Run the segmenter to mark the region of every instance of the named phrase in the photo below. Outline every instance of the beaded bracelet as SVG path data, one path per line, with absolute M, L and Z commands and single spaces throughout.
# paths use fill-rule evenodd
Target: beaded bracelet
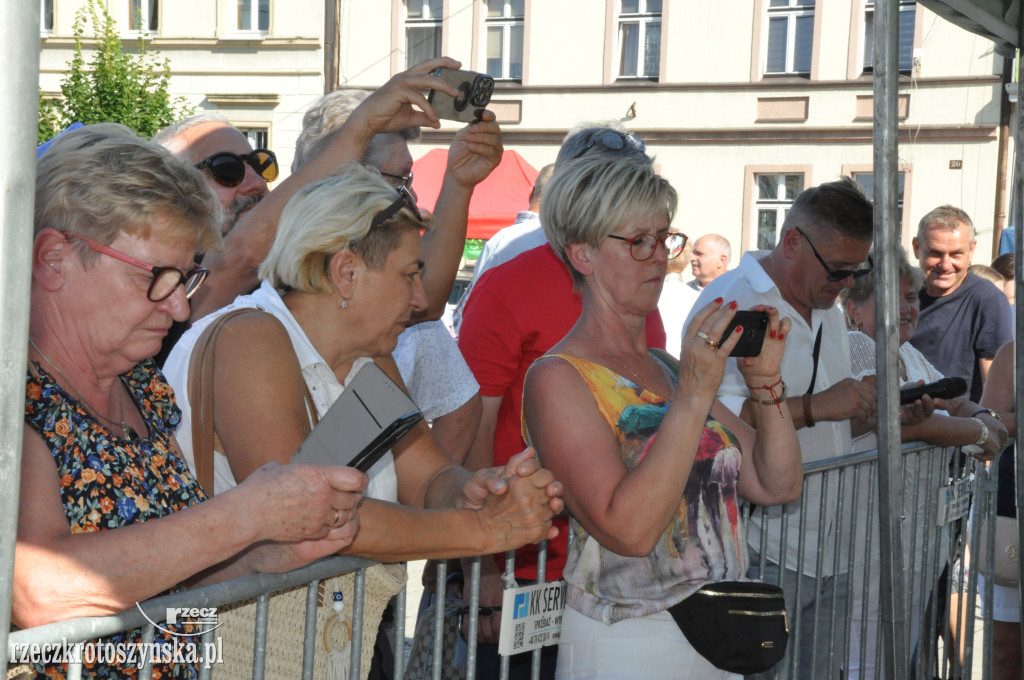
M 787 387 L 781 376 L 777 381 L 769 385 L 769 384 L 758 386 L 747 384 L 748 390 L 764 390 L 768 391 L 772 398 L 767 400 L 758 400 L 762 404 L 768 406 L 776 406 L 779 412 L 780 418 L 785 418 L 780 405 L 785 401 L 787 394 Z M 777 395 L 775 389 L 781 384 L 781 389 Z

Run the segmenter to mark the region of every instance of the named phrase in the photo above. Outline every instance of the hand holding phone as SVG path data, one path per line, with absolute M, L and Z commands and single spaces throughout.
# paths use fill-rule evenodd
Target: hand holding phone
M 747 357 L 758 356 L 761 352 L 769 321 L 768 313 L 763 311 L 739 310 L 735 314 L 719 341 L 720 346 L 726 342 L 735 332 L 736 326 L 742 326 L 742 334 L 739 340 L 730 353 L 730 357 Z
M 459 95 L 454 97 L 438 90 L 429 90 L 428 101 L 439 118 L 469 123 L 480 120 L 483 111 L 490 101 L 494 86 L 494 79 L 487 75 L 465 70 L 455 70 L 444 68 L 438 68 L 431 74 L 444 80 L 459 90 Z

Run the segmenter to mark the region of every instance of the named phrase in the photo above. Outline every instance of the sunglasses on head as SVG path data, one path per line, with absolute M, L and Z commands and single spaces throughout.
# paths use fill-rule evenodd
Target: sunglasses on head
M 826 270 L 826 280 L 833 282 L 838 282 L 850 277 L 856 280 L 871 273 L 873 269 L 872 263 L 870 257 L 868 259 L 868 266 L 866 267 L 854 270 L 833 270 L 820 255 L 813 244 L 804 232 L 798 227 L 794 227 L 807 243 L 815 257 L 821 265 Z
M 605 130 L 594 135 L 590 140 L 587 146 L 588 151 L 597 144 L 600 144 L 609 150 L 618 151 L 625 149 L 637 153 L 645 153 L 645 144 L 640 138 L 628 133 L 624 133 L 613 130 Z
M 399 183 L 400 186 L 411 187 L 414 179 L 414 174 L 411 170 L 408 175 L 402 175 L 381 171 L 379 171 L 382 176 L 394 180 Z
M 381 226 L 396 215 L 400 211 L 405 208 L 409 208 L 414 213 L 416 220 L 421 221 L 422 217 L 411 194 L 405 186 L 399 186 L 396 190 L 398 194 L 398 198 L 386 208 L 379 212 L 373 217 L 370 228 L 373 229 Z
M 236 187 L 244 181 L 246 163 L 250 166 L 267 182 L 273 181 L 278 177 L 279 171 L 276 155 L 272 151 L 265 149 L 257 149 L 244 156 L 227 151 L 215 153 L 196 165 L 197 169 L 208 171 L 215 181 L 226 187 Z

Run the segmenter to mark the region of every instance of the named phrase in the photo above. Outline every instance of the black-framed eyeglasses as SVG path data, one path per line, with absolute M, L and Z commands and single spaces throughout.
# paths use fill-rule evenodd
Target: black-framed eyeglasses
M 236 187 L 244 181 L 246 163 L 250 166 L 267 182 L 273 181 L 278 177 L 279 168 L 276 156 L 271 150 L 259 148 L 244 156 L 226 151 L 215 153 L 194 166 L 199 170 L 208 170 L 215 181 L 226 187 Z
M 168 298 L 177 289 L 178 285 L 184 285 L 186 299 L 191 298 L 204 282 L 209 273 L 208 269 L 198 266 L 186 273 L 176 268 L 151 265 L 125 253 L 98 242 L 86 236 L 65 231 L 61 232 L 66 238 L 78 240 L 85 244 L 89 249 L 114 258 L 152 273 L 153 277 L 147 292 L 148 299 L 153 302 L 160 302 Z
M 667 259 L 674 259 L 681 254 L 688 240 L 686 234 L 670 232 L 663 235 L 645 233 L 631 238 L 611 234 L 607 237 L 629 243 L 631 257 L 637 261 L 646 261 L 654 254 L 656 246 L 660 244 L 665 247 Z
M 811 249 L 815 257 L 827 273 L 826 278 L 828 281 L 835 282 L 841 281 L 851 276 L 855 280 L 867 275 L 871 273 L 873 268 L 870 257 L 868 259 L 868 265 L 859 269 L 853 270 L 833 270 L 820 255 L 807 235 L 798 227 L 793 228 L 800 233 Z
M 632 151 L 638 153 L 644 153 L 646 147 L 644 142 L 639 138 L 629 133 L 625 133 L 613 130 L 605 130 L 592 136 L 586 148 L 588 151 L 598 143 L 610 150 L 619 151 L 627 148 Z
M 392 218 L 400 211 L 405 208 L 409 208 L 413 213 L 418 221 L 422 221 L 422 216 L 416 205 L 415 201 L 408 189 L 404 185 L 397 188 L 398 198 L 386 208 L 375 215 L 372 220 L 370 229 L 374 229 L 382 225 Z
M 400 186 L 403 186 L 408 188 L 412 186 L 414 179 L 414 174 L 411 170 L 408 175 L 402 175 L 381 171 L 379 171 L 382 176 L 388 178 L 398 181 Z

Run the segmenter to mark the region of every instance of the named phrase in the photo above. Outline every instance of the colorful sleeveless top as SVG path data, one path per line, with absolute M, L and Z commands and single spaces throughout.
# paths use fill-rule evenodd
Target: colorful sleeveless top
M 149 430 L 148 436 L 128 441 L 102 424 L 73 396 L 64 390 L 37 362 L 29 362 L 25 408 L 25 423 L 42 438 L 52 454 L 57 470 L 63 506 L 72 534 L 116 529 L 167 515 L 207 499 L 184 460 L 175 451 L 170 440 L 180 419 L 171 389 L 153 362 L 147 359 L 122 377 Z M 89 643 L 82 654 L 84 677 L 113 678 L 136 678 L 138 674 L 141 630 L 137 629 Z M 188 649 L 202 650 L 199 638 L 183 634 L 197 632 L 190 626 L 159 624 L 174 635 L 157 629 L 155 646 L 158 657 L 176 661 L 153 664 L 153 678 L 198 678 L 198 666 Z M 65 678 L 67 664 L 35 665 L 36 678 Z M 136 659 L 107 660 L 104 650 L 134 650 Z
M 653 551 L 645 557 L 621 556 L 601 546 L 574 518 L 570 518 L 570 543 L 564 577 L 567 582 L 567 604 L 582 614 L 607 624 L 654 614 L 681 601 L 709 582 L 744 578 L 749 562 L 737 501 L 737 488 L 741 464 L 740 444 L 733 434 L 709 416 L 706 421 L 699 447 L 680 505 Z M 642 461 L 655 439 L 670 402 L 600 364 L 570 355 L 553 354 L 572 364 L 590 388 L 599 410 L 618 441 L 623 462 L 630 471 Z

